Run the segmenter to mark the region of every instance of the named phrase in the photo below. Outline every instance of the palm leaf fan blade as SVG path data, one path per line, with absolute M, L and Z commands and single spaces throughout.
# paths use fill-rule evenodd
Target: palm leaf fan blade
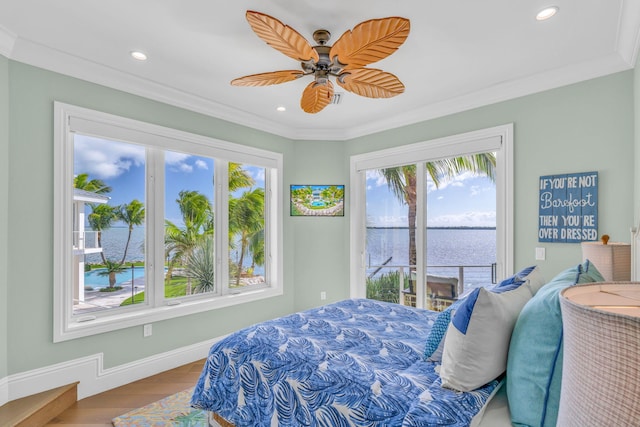
M 231 81 L 231 85 L 238 86 L 265 86 L 279 84 L 294 80 L 303 76 L 305 74 L 301 71 L 293 70 L 281 70 L 283 71 L 270 72 L 250 75 L 238 78 Z
M 305 38 L 300 35 L 297 31 L 278 20 L 268 15 L 254 11 L 247 11 L 246 18 L 254 32 L 264 41 L 269 45 L 287 56 L 297 61 L 305 61 L 312 60 L 316 63 L 319 59 L 317 53 Z
M 330 51 L 330 58 L 337 56 L 340 63 L 346 65 L 346 69 L 359 68 L 385 58 L 395 52 L 405 42 L 410 30 L 410 22 L 407 18 L 395 17 L 369 20 L 359 24 L 352 30 L 347 31 L 335 42 Z
M 401 81 L 395 75 L 376 69 L 358 68 L 341 74 L 337 80 L 338 85 L 351 92 L 359 95 L 371 98 L 389 98 L 403 93 L 405 88 Z
M 333 84 L 329 81 L 324 84 L 319 84 L 314 81 L 307 86 L 303 92 L 300 104 L 301 108 L 306 112 L 312 114 L 317 113 L 326 107 L 331 102 L 334 92 Z

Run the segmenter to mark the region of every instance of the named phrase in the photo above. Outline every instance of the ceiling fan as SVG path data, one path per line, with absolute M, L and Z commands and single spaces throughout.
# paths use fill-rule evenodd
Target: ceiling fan
M 249 75 L 232 80 L 231 84 L 235 86 L 265 86 L 283 83 L 313 74 L 314 80 L 304 89 L 300 104 L 302 109 L 308 113 L 318 113 L 331 102 L 334 92 L 334 87 L 328 76 L 334 76 L 337 84 L 346 90 L 359 95 L 372 98 L 389 98 L 404 92 L 404 85 L 395 75 L 381 70 L 364 67 L 390 55 L 402 45 L 409 34 L 410 24 L 408 18 L 392 17 L 368 20 L 359 24 L 352 30 L 348 30 L 331 46 L 327 45 L 331 35 L 329 31 L 321 29 L 314 32 L 313 37 L 317 45 L 313 46 L 293 28 L 268 15 L 254 11 L 246 11 L 246 18 L 254 32 L 269 45 L 284 54 L 301 63 L 302 70 L 286 70 Z

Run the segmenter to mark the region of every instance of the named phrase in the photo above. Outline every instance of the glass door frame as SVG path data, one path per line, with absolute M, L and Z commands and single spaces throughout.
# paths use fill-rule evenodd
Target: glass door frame
M 496 152 L 496 273 L 498 280 L 513 274 L 514 266 L 514 235 L 513 206 L 514 202 L 513 159 L 513 123 L 499 126 L 372 152 L 351 156 L 350 161 L 350 296 L 354 298 L 366 298 L 366 169 L 381 169 L 410 164 L 417 164 L 417 196 L 416 241 L 417 261 L 416 306 L 424 309 L 425 294 L 426 262 L 425 252 L 426 248 L 426 172 L 425 163 L 429 161 L 484 152 Z

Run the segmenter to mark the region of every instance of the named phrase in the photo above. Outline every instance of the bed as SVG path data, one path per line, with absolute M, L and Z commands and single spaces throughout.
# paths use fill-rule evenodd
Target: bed
M 501 387 L 499 378 L 470 392 L 461 392 L 442 387 L 438 363 L 424 360 L 425 342 L 438 312 L 364 299 L 350 299 L 257 324 L 234 333 L 215 344 L 211 349 L 191 400 L 192 406 L 209 411 L 224 425 L 247 426 L 422 426 L 442 425 L 453 426 L 486 425 L 477 423 L 482 415 L 492 420 L 491 425 L 510 425 L 504 392 L 496 398 L 494 406 L 486 405 Z
M 490 288 L 477 288 L 464 295 L 442 312 L 438 312 L 364 299 L 346 300 L 257 324 L 230 335 L 212 346 L 192 398 L 191 405 L 211 412 L 212 425 L 244 427 L 249 426 L 446 426 L 503 427 L 517 425 L 556 426 L 563 372 L 563 330 L 559 294 L 568 287 L 605 280 L 588 259 L 561 272 L 547 283 L 537 266 L 530 266 Z

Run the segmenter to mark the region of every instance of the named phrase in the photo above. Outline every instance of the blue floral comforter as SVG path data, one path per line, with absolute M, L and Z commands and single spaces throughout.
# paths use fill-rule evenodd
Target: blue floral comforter
M 234 333 L 212 346 L 191 401 L 194 407 L 212 411 L 238 427 L 251 426 L 468 426 L 499 383 L 494 381 L 473 392 L 457 392 L 443 388 L 434 363 L 425 361 L 423 355 L 427 335 L 435 317 L 435 312 L 365 299 L 353 299 L 335 303 L 257 324 Z

